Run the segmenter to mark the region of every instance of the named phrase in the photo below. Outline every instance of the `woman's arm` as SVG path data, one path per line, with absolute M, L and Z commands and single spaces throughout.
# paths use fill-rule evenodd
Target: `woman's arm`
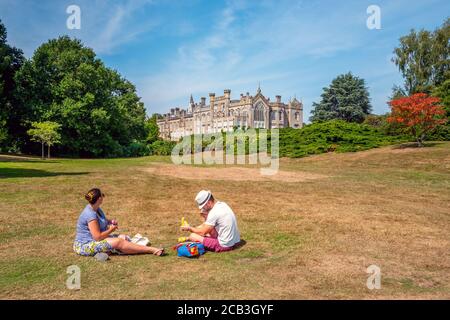
M 105 239 L 113 232 L 118 228 L 116 225 L 109 225 L 108 229 L 106 231 L 102 232 L 101 233 L 100 228 L 97 220 L 91 220 L 88 224 L 89 229 L 94 240 L 96 241 L 100 241 Z

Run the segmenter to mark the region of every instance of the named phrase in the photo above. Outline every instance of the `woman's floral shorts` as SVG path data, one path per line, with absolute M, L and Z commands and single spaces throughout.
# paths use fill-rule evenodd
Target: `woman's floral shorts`
M 104 240 L 100 241 L 93 241 L 85 243 L 81 243 L 77 241 L 74 242 L 73 246 L 73 250 L 78 254 L 84 256 L 93 256 L 99 252 L 110 253 L 114 252 L 113 248 L 112 247 L 107 241 L 108 240 Z

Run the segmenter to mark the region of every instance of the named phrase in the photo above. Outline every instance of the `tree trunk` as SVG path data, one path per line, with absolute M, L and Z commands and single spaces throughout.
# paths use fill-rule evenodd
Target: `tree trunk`
M 417 146 L 420 148 L 424 146 L 423 144 L 423 140 L 422 136 L 418 136 L 416 140 L 417 140 Z
M 423 134 L 421 135 L 417 138 L 418 147 L 424 147 L 425 134 Z
M 44 143 L 42 142 L 41 144 L 42 146 L 41 159 L 45 160 L 44 159 Z
M 50 145 L 48 145 L 48 159 L 50 159 Z
M 417 146 L 420 148 L 424 146 L 423 143 L 419 137 L 417 140 Z

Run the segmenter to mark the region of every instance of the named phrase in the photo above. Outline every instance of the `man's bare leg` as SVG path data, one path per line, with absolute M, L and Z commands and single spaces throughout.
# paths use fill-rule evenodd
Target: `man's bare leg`
M 194 233 L 191 233 L 188 238 L 189 240 L 190 241 L 203 243 L 203 241 L 204 237 Z
M 199 242 L 203 243 L 203 241 L 204 237 L 194 233 L 191 233 L 188 238 L 190 242 L 191 241 Z M 213 228 L 213 230 L 209 233 L 205 235 L 205 237 L 216 238 L 218 237 L 218 234 L 215 228 Z
M 209 235 L 211 238 L 217 238 L 218 236 L 218 234 L 215 228 L 214 228 Z

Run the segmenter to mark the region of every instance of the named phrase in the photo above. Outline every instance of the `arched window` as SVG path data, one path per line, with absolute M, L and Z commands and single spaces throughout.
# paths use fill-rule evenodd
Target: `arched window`
M 262 103 L 258 103 L 260 104 L 257 104 L 254 110 L 254 127 L 257 128 L 264 128 L 264 107 Z
M 297 113 L 295 113 L 295 119 L 296 121 L 300 121 L 300 115 L 297 111 Z

